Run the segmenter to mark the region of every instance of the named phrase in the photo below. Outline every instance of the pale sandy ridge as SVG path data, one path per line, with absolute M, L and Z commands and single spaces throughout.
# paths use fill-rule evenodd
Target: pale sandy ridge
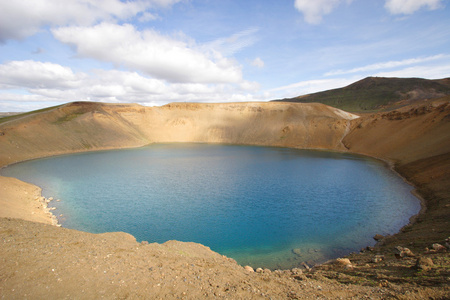
M 347 129 L 347 122 L 357 116 L 320 104 L 260 103 L 238 103 L 214 104 L 180 103 L 170 104 L 160 107 L 145 107 L 137 105 L 85 103 L 73 103 L 6 122 L 0 125 L 0 166 L 30 159 L 67 153 L 143 146 L 151 143 L 182 142 L 220 143 L 327 149 L 346 150 L 340 142 Z

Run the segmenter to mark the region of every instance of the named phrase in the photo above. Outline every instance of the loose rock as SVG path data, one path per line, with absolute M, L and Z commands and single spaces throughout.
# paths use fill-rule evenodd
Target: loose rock
M 439 252 L 440 251 L 446 251 L 447 249 L 446 247 L 438 243 L 436 243 L 432 245 L 432 247 L 434 250 Z
M 444 243 L 445 247 L 450 250 L 450 237 L 446 239 Z
M 301 269 L 297 268 L 293 268 L 291 271 L 293 275 L 299 275 L 303 274 L 303 271 Z
M 399 259 L 405 257 L 413 257 L 415 256 L 413 252 L 408 248 L 399 246 L 398 246 L 394 248 L 394 251 L 395 257 Z
M 434 264 L 431 258 L 425 257 L 419 257 L 416 262 L 415 267 L 416 269 L 421 270 L 427 271 L 431 269 L 434 265 Z
M 292 252 L 298 256 L 301 256 L 302 255 L 301 250 L 300 248 L 294 248 L 296 249 L 292 249 Z
M 334 264 L 340 267 L 344 267 L 346 269 L 352 269 L 353 267 L 352 263 L 351 262 L 348 258 L 337 258 L 334 262 Z
M 306 268 L 305 269 L 309 271 L 311 268 L 304 262 L 303 261 L 302 266 Z
M 384 256 L 382 255 L 375 255 L 372 259 L 371 261 L 374 263 L 377 263 L 382 261 L 383 259 L 384 261 Z
M 385 238 L 384 236 L 380 234 L 376 234 L 373 238 L 375 241 L 379 241 Z
M 250 266 L 245 266 L 244 269 L 249 272 L 254 272 L 254 269 Z

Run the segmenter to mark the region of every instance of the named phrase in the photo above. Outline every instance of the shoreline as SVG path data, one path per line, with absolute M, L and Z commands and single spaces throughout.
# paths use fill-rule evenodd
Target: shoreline
M 423 198 L 418 191 L 418 187 L 411 182 L 400 173 L 396 169 L 394 161 L 370 155 L 352 152 L 353 151 L 335 149 L 315 148 L 280 147 L 276 146 L 254 145 L 243 145 L 246 146 L 255 146 L 268 147 L 287 148 L 301 150 L 305 150 L 322 151 L 344 153 L 366 157 L 378 160 L 384 164 L 389 169 L 399 176 L 402 180 L 413 188 L 411 192 L 420 202 L 420 211 L 416 214 L 410 217 L 408 223 L 404 225 L 396 232 L 385 236 L 391 238 L 402 234 L 404 229 L 414 224 L 419 217 L 427 211 L 426 199 Z M 51 208 L 47 204 L 54 200 L 50 197 L 47 199 L 42 196 L 42 188 L 36 185 L 22 181 L 13 177 L 0 176 L 0 181 L 3 178 L 7 178 L 16 180 L 22 183 L 25 194 L 28 194 L 29 185 L 39 190 L 39 199 L 35 197 L 34 201 L 38 201 L 41 205 L 40 210 L 41 214 L 38 214 L 40 218 L 45 218 L 45 221 L 37 221 L 33 217 L 22 215 L 18 217 L 14 216 L 6 216 L 0 215 L 3 218 L 18 218 L 23 220 L 50 224 L 54 226 L 61 227 L 61 224 L 59 224 L 57 216 L 52 213 Z M 107 149 L 99 149 L 84 151 L 76 151 L 72 153 L 53 154 L 48 156 L 45 156 L 17 162 L 0 167 L 0 170 L 5 167 L 18 163 L 36 159 L 49 158 L 62 155 L 70 155 L 80 153 L 121 150 L 130 149 L 134 149 L 147 146 L 152 144 L 134 147 L 126 147 Z M 4 206 L 5 201 L 0 189 L 0 206 Z M 312 265 L 313 266 L 318 266 L 329 263 L 335 259 L 331 259 L 324 262 Z M 382 246 L 384 239 L 375 243 L 374 247 Z M 31 198 L 22 199 L 22 202 L 30 202 Z M 346 257 L 355 252 L 351 252 L 341 257 Z M 31 212 L 31 216 L 35 216 L 36 211 Z M 221 143 L 212 143 L 216 145 Z
M 51 212 L 51 207 L 47 206 L 53 199 L 42 197 L 42 190 L 39 186 L 25 182 L 13 177 L 0 176 L 0 197 L 0 205 L 2 209 L 0 212 L 0 217 L 5 218 L 16 218 L 29 221 L 42 223 L 60 227 L 57 217 Z

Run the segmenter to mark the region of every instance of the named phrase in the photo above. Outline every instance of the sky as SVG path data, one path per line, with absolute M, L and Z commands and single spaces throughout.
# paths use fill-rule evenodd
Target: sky
M 0 112 L 15 112 L 28 111 L 75 101 L 93 101 L 113 103 L 136 103 L 149 106 L 158 106 L 173 102 L 224 102 L 265 101 L 301 95 L 345 86 L 368 76 L 397 77 L 416 77 L 434 79 L 450 77 L 450 0 L 158 0 L 0 0 Z

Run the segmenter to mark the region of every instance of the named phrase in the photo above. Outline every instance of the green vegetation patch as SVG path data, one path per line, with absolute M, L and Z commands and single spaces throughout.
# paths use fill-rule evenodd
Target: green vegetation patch
M 61 124 L 65 122 L 67 122 L 73 120 L 83 114 L 85 113 L 83 112 L 76 112 L 74 113 L 68 114 L 60 118 L 54 122 L 52 123 L 57 124 Z
M 61 106 L 62 105 L 57 105 L 59 106 L 55 106 L 41 109 L 23 113 L 21 113 L 9 116 L 0 117 L 0 124 L 17 119 L 19 119 L 23 117 L 39 113 L 46 112 L 52 110 Z
M 288 98 L 274 101 L 285 102 L 291 102 L 306 103 L 317 102 L 348 111 L 353 112 L 360 112 L 379 111 L 397 105 L 399 101 L 405 100 L 407 101 L 429 99 L 450 95 L 450 86 L 447 80 L 430 80 L 418 78 L 395 78 L 369 77 L 342 88 L 334 89 L 292 98 Z

